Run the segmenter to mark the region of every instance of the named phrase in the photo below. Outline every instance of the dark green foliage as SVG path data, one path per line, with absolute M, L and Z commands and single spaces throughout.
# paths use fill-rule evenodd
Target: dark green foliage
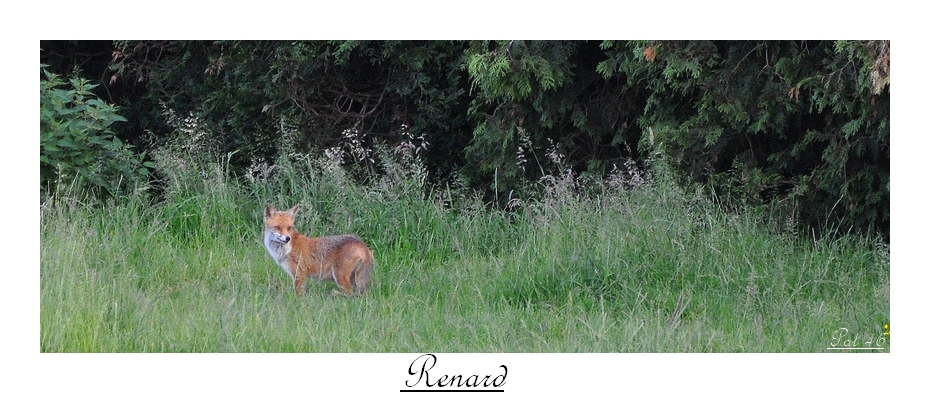
M 791 229 L 888 233 L 890 218 L 890 43 L 886 41 L 594 41 L 327 41 L 291 42 L 115 41 L 109 73 L 101 78 L 114 101 L 134 114 L 119 136 L 152 135 L 147 151 L 178 131 L 164 122 L 165 113 L 198 119 L 221 156 L 227 155 L 232 173 L 251 174 L 258 164 L 272 164 L 284 154 L 307 153 L 313 156 L 334 147 L 345 153 L 339 158 L 357 178 L 374 179 L 373 172 L 387 170 L 374 152 L 379 145 L 400 146 L 414 141 L 432 185 L 463 184 L 505 207 L 511 198 L 538 198 L 539 179 L 548 174 L 586 174 L 585 179 L 598 179 L 647 166 L 645 156 L 669 161 L 683 180 L 701 182 L 724 204 L 764 208 Z M 52 60 L 76 57 L 43 53 Z M 81 43 L 49 45 L 42 47 L 67 48 Z
M 816 228 L 864 231 L 877 228 L 887 235 L 890 216 L 890 102 L 890 44 L 886 41 L 852 42 L 763 41 L 673 42 L 632 42 L 621 45 L 607 45 L 610 58 L 602 70 L 607 75 L 616 70 L 645 81 L 650 91 L 645 114 L 638 122 L 654 128 L 654 139 L 647 139 L 669 154 L 680 170 L 692 179 L 708 183 L 722 199 L 756 204 L 765 203 Z
M 288 150 L 304 151 L 331 147 L 345 142 L 346 130 L 353 130 L 369 148 L 375 137 L 392 142 L 427 133 L 431 147 L 426 158 L 439 172 L 448 173 L 460 162 L 453 153 L 467 142 L 466 103 L 463 99 L 467 85 L 466 74 L 458 67 L 464 44 L 452 42 L 268 42 L 246 41 L 242 42 L 118 42 L 118 58 L 111 68 L 124 78 L 143 81 L 150 92 L 146 99 L 149 104 L 159 103 L 178 113 L 195 113 L 209 129 L 214 129 L 222 151 L 239 151 L 232 164 L 241 172 L 252 158 L 273 158 L 283 143 L 294 143 Z M 281 135 L 281 122 L 297 127 L 294 135 Z
M 641 131 L 635 121 L 641 112 L 643 97 L 639 87 L 624 84 L 622 79 L 606 80 L 597 73 L 598 64 L 606 58 L 597 43 L 566 41 L 504 41 L 474 43 L 467 52 L 466 63 L 476 96 L 468 110 L 475 122 L 474 136 L 466 150 L 468 165 L 465 173 L 473 185 L 487 186 L 493 180 L 502 193 L 514 189 L 521 180 L 534 180 L 551 171 L 571 170 L 603 176 L 622 159 L 639 157 L 637 152 L 629 147 L 637 143 Z
M 40 82 L 40 186 L 43 197 L 56 190 L 59 185 L 73 186 L 96 193 L 101 192 L 114 196 L 124 186 L 146 178 L 148 171 L 141 155 L 134 154 L 112 131 L 111 126 L 116 122 L 126 121 L 117 112 L 116 107 L 101 100 L 91 91 L 95 86 L 83 78 L 75 77 L 66 83 L 57 75 L 42 69 L 43 78 Z

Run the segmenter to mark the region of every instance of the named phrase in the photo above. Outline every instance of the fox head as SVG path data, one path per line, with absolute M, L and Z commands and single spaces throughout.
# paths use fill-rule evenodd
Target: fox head
M 266 236 L 266 240 L 270 240 L 279 243 L 288 243 L 296 233 L 294 227 L 294 218 L 298 209 L 299 205 L 295 205 L 291 209 L 284 211 L 277 211 L 271 204 L 267 204 L 264 215 L 264 219 Z

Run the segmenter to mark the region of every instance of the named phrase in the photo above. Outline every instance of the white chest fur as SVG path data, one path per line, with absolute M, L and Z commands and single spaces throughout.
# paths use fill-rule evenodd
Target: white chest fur
M 289 241 L 285 242 L 280 236 L 271 231 L 265 231 L 264 240 L 264 244 L 270 255 L 279 267 L 280 266 L 293 280 L 294 276 L 294 272 L 292 272 L 288 260 L 288 256 L 291 250 L 291 244 Z

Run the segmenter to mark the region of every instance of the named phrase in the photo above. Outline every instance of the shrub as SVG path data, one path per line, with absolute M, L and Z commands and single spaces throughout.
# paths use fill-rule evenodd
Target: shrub
M 61 185 L 75 185 L 78 189 L 115 195 L 119 188 L 146 178 L 149 173 L 143 155 L 136 154 L 125 144 L 116 137 L 110 127 L 116 122 L 127 121 L 117 113 L 117 107 L 102 101 L 91 91 L 96 86 L 81 78 L 71 78 L 67 84 L 57 75 L 42 68 L 44 79 L 40 81 L 40 188 L 52 193 Z M 70 84 L 70 88 L 62 87 Z

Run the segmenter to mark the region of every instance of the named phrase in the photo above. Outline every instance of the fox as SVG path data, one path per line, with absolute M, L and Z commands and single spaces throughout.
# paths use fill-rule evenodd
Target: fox
M 357 236 L 350 234 L 320 237 L 309 237 L 297 232 L 294 227 L 294 220 L 300 204 L 285 211 L 277 211 L 273 205 L 268 203 L 264 212 L 264 245 L 272 258 L 289 276 L 293 282 L 297 297 L 303 296 L 307 277 L 334 281 L 346 297 L 364 293 L 369 285 L 373 263 L 373 254 L 367 245 Z

